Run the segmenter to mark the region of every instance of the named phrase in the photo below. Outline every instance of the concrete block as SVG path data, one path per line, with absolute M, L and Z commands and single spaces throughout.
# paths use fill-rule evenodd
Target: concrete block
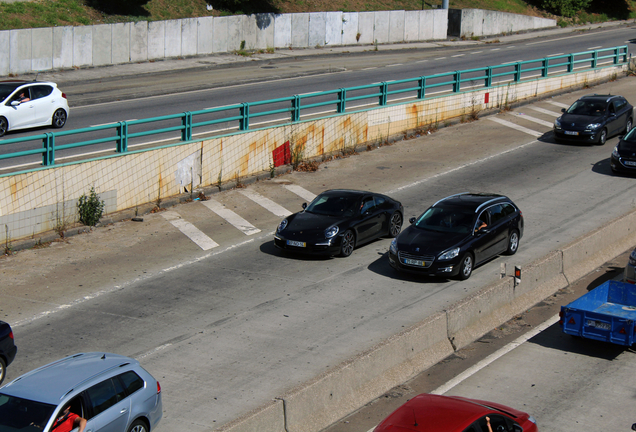
M 83 66 L 92 65 L 92 26 L 85 26 L 83 27 L 74 27 L 73 32 L 73 66 Z
M 563 256 L 561 251 L 554 251 L 528 265 L 521 268 L 521 277 L 520 284 L 513 288 L 514 301 L 512 305 L 512 311 L 513 315 L 520 314 L 568 285 L 569 282 L 563 273 Z M 515 261 L 513 256 L 510 261 Z
M 213 34 L 213 53 L 228 52 L 228 25 L 229 17 L 214 17 Z
M 166 41 L 165 32 L 165 21 L 156 21 L 154 22 L 148 22 L 148 58 L 152 60 L 157 59 L 163 59 L 165 56 L 165 45 Z
M 32 29 L 32 70 L 37 71 L 52 70 L 53 48 L 53 28 L 48 28 L 36 28 Z
M 93 65 L 95 66 L 112 64 L 112 25 L 105 24 L 103 25 L 97 25 L 93 26 Z
M 298 13 L 296 14 L 292 14 L 291 21 L 291 33 L 292 47 L 299 48 L 307 48 L 309 45 L 309 13 Z
M 325 12 L 325 45 L 340 46 L 342 45 L 343 31 L 343 12 Z
M 7 55 L 0 56 L 0 76 L 8 76 L 10 72 L 10 51 L 9 53 L 10 47 L 10 31 L 0 31 L 0 46 L 9 47 L 7 51 Z
M 342 29 L 342 45 L 354 45 L 358 43 L 357 37 L 358 31 L 358 18 L 359 14 L 356 12 L 346 12 L 342 14 L 342 20 L 343 24 Z
M 32 45 L 32 33 L 31 29 L 22 29 L 18 30 L 11 30 L 9 34 L 9 68 L 11 73 L 23 73 L 31 71 Z
M 285 432 L 285 414 L 282 400 L 274 400 L 269 403 L 244 415 L 237 419 L 225 424 L 219 428 L 215 429 L 216 432 Z
M 112 64 L 126 63 L 130 61 L 130 36 L 132 23 L 117 23 L 112 25 Z
M 324 46 L 326 41 L 326 13 L 324 12 L 309 13 L 309 34 L 308 43 L 309 47 Z
M 53 69 L 61 69 L 73 67 L 73 27 L 66 26 L 64 27 L 56 27 L 53 31 Z
M 360 33 L 360 38 L 358 43 L 364 45 L 370 45 L 374 43 L 375 12 L 358 12 L 358 33 Z
M 419 25 L 418 40 L 423 41 L 432 40 L 434 37 L 434 23 L 435 15 L 433 10 L 427 10 L 419 12 Z
M 404 41 L 410 42 L 419 40 L 419 31 L 420 17 L 424 11 L 406 11 L 404 15 Z
M 446 317 L 444 313 L 439 313 L 398 334 L 324 373 L 313 380 L 288 392 L 283 396 L 286 408 L 287 432 L 309 432 L 323 429 L 342 417 L 381 395 L 395 386 L 407 380 L 453 353 L 453 349 L 446 337 Z
M 198 43 L 197 39 L 198 35 L 198 18 L 187 18 L 185 19 L 181 19 L 181 56 L 193 56 L 197 54 L 197 47 Z
M 275 14 L 271 13 L 262 13 L 254 15 L 255 30 L 256 36 L 255 44 L 256 48 L 261 49 L 274 48 L 275 26 Z
M 404 41 L 405 27 L 404 29 L 405 19 L 405 12 L 402 10 L 396 10 L 392 11 L 389 11 L 389 33 L 388 38 L 390 43 L 398 43 Z
M 382 11 L 378 12 L 374 12 L 374 36 L 373 43 L 384 44 L 389 42 L 390 15 L 388 11 Z
M 181 20 L 166 20 L 165 23 L 165 51 L 164 58 L 181 57 L 181 46 L 182 48 L 181 37 L 182 32 L 181 25 Z
M 148 21 L 141 21 L 139 22 L 132 23 L 130 30 L 130 60 L 134 62 L 142 62 L 148 60 Z
M 228 25 L 227 37 L 228 45 L 227 50 L 232 51 L 239 50 L 241 46 L 242 42 L 245 42 L 245 47 L 248 48 L 250 47 L 250 42 L 245 34 L 244 35 L 243 29 L 244 23 L 243 16 L 229 16 L 227 25 Z M 252 43 L 252 45 L 255 41 L 255 37 Z
M 292 14 L 276 14 L 274 20 L 274 48 L 287 48 L 292 46 L 292 33 L 291 18 Z
M 207 17 L 201 17 L 197 18 L 197 54 L 201 55 L 210 54 L 213 52 L 213 31 L 214 17 L 209 16 Z

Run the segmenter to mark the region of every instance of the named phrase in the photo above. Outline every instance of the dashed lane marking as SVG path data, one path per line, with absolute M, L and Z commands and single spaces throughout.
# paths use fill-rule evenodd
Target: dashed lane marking
M 205 251 L 219 246 L 217 243 L 197 228 L 192 224 L 182 219 L 178 213 L 174 211 L 167 211 L 162 213 L 162 216 L 175 227 L 181 231 L 185 235 L 189 238 L 203 250 Z
M 496 118 L 489 118 L 489 120 L 496 122 L 500 124 L 519 131 L 536 137 L 543 135 L 543 133 L 527 128 L 520 126 L 508 121 L 502 119 Z
M 563 108 L 569 108 L 570 105 L 565 104 L 554 101 L 546 101 L 549 103 L 556 106 Z
M 252 235 L 261 231 L 246 220 L 231 210 L 227 209 L 223 204 L 213 199 L 200 202 L 204 205 L 238 229 L 247 235 Z
M 524 119 L 544 126 L 551 128 L 553 127 L 553 123 L 539 119 L 538 118 L 527 115 L 520 113 L 516 113 L 516 114 L 520 119 Z
M 561 115 L 563 113 L 559 112 L 551 111 L 543 108 L 531 106 L 529 108 L 533 110 L 544 114 L 553 116 L 557 117 Z
M 293 193 L 310 202 L 316 197 L 316 195 L 309 191 L 297 185 L 283 185 L 286 189 Z
M 292 213 L 280 205 L 269 199 L 249 189 L 240 189 L 239 192 L 272 213 L 280 217 L 286 217 L 292 214 Z

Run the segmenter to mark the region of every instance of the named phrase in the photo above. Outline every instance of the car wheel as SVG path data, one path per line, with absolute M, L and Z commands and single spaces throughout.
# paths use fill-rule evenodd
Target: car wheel
M 624 134 L 626 134 L 631 130 L 632 126 L 632 120 L 633 119 L 629 118 L 626 123 Z
M 62 128 L 65 124 L 67 119 L 67 115 L 66 111 L 62 109 L 57 109 L 54 113 L 52 117 L 52 126 L 55 128 Z
M 519 234 L 517 230 L 512 230 L 509 236 L 508 241 L 508 246 L 506 251 L 506 255 L 513 255 L 517 252 L 519 244 Z
M 397 237 L 401 230 L 403 221 L 402 215 L 398 212 L 394 212 L 390 219 L 389 228 L 389 238 L 393 238 Z
M 135 420 L 131 425 L 128 430 L 128 432 L 148 432 L 147 428 L 146 423 L 141 420 Z
M 607 137 L 607 129 L 602 129 L 602 130 L 599 135 L 598 142 L 596 142 L 600 145 L 604 145 L 606 143 Z
M 471 276 L 473 268 L 473 258 L 470 253 L 466 253 L 463 257 L 461 261 L 458 277 L 461 280 L 466 280 Z
M 0 357 L 0 386 L 4 380 L 6 376 L 6 363 L 2 357 Z
M 349 230 L 344 232 L 341 242 L 340 249 L 340 256 L 347 257 L 351 255 L 354 249 L 355 243 L 355 237 L 353 231 Z
M 4 136 L 8 129 L 8 122 L 5 117 L 0 117 L 0 136 Z

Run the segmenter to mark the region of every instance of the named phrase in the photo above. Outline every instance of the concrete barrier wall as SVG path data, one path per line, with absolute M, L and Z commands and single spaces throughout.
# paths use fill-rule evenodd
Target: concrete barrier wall
M 43 232 L 70 226 L 78 220 L 75 205 L 80 195 L 87 194 L 92 186 L 106 203 L 105 214 L 163 200 L 182 193 L 187 185 L 177 173 L 189 170 L 189 163 L 198 175 L 192 180 L 192 187 L 219 185 L 251 176 L 267 174 L 273 164 L 273 151 L 286 142 L 290 142 L 293 149 L 307 158 L 317 158 L 365 144 L 377 144 L 406 131 L 442 123 L 447 120 L 487 109 L 496 109 L 514 102 L 607 80 L 625 71 L 628 66 L 617 66 L 577 73 L 437 97 L 347 114 L 250 131 L 152 150 L 104 158 L 84 163 L 63 165 L 10 176 L 0 176 L 0 225 L 8 228 L 0 231 L 0 241 L 36 236 Z M 485 94 L 489 93 L 489 102 L 484 104 Z
M 164 21 L 108 24 L 76 27 L 63 27 L 11 30 L 0 31 L 0 76 L 4 76 L 56 69 L 97 66 L 230 52 L 244 48 L 248 50 L 264 50 L 276 48 L 311 48 L 325 46 L 364 45 L 447 39 L 450 18 L 459 35 L 480 36 L 556 26 L 555 20 L 475 9 L 457 10 L 433 9 L 434 10 L 359 12 L 325 12 L 290 14 L 258 14 L 247 16 L 204 17 Z
M 501 34 L 508 34 L 521 31 L 536 29 L 556 27 L 556 20 L 502 12 L 477 9 L 451 9 L 449 12 L 448 33 L 450 36 L 465 37 L 477 37 Z

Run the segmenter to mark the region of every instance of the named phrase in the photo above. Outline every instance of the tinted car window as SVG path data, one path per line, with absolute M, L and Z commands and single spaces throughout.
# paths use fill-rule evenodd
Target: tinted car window
M 52 415 L 55 409 L 55 405 L 46 404 L 16 397 L 0 394 L 0 430 L 19 430 L 26 429 L 32 422 L 43 427 Z
M 363 213 L 367 211 L 373 210 L 374 206 L 375 208 L 373 197 L 368 197 L 364 199 L 361 208 L 361 212 Z
M 491 219 L 492 224 L 494 224 L 503 219 L 505 216 L 502 209 L 502 205 L 498 204 L 489 208 L 489 211 Z
M 506 418 L 500 415 L 489 415 L 491 425 L 493 432 L 514 432 L 513 422 Z M 488 431 L 487 423 L 485 417 L 482 417 L 478 422 L 483 432 L 484 431 Z
M 568 114 L 580 115 L 595 116 L 600 116 L 604 115 L 607 107 L 606 103 L 598 102 L 592 102 L 581 100 L 577 100 L 567 111 Z
M 22 85 L 19 83 L 13 83 L 11 84 L 0 84 L 0 100 L 4 101 L 19 85 Z
M 320 195 L 307 207 L 306 211 L 318 214 L 336 216 L 353 216 L 359 208 L 359 204 L 360 202 L 358 197 L 350 196 L 328 196 Z
M 425 229 L 442 232 L 452 232 L 465 234 L 469 233 L 473 222 L 471 214 L 454 207 L 447 207 L 439 206 L 430 208 L 415 222 L 415 226 Z
M 627 101 L 623 99 L 619 99 L 614 102 L 615 103 L 615 107 L 617 112 L 625 107 Z
M 54 88 L 48 85 L 37 85 L 31 87 L 31 97 L 32 99 L 36 99 L 48 96 L 52 93 L 53 89 Z
M 93 410 L 93 414 L 96 415 L 106 410 L 121 400 L 126 396 L 125 391 L 118 380 L 109 379 L 93 386 L 86 391 L 90 399 Z
M 144 387 L 144 382 L 137 374 L 132 371 L 129 371 L 119 376 L 125 388 L 127 394 L 130 395 L 140 389 Z

